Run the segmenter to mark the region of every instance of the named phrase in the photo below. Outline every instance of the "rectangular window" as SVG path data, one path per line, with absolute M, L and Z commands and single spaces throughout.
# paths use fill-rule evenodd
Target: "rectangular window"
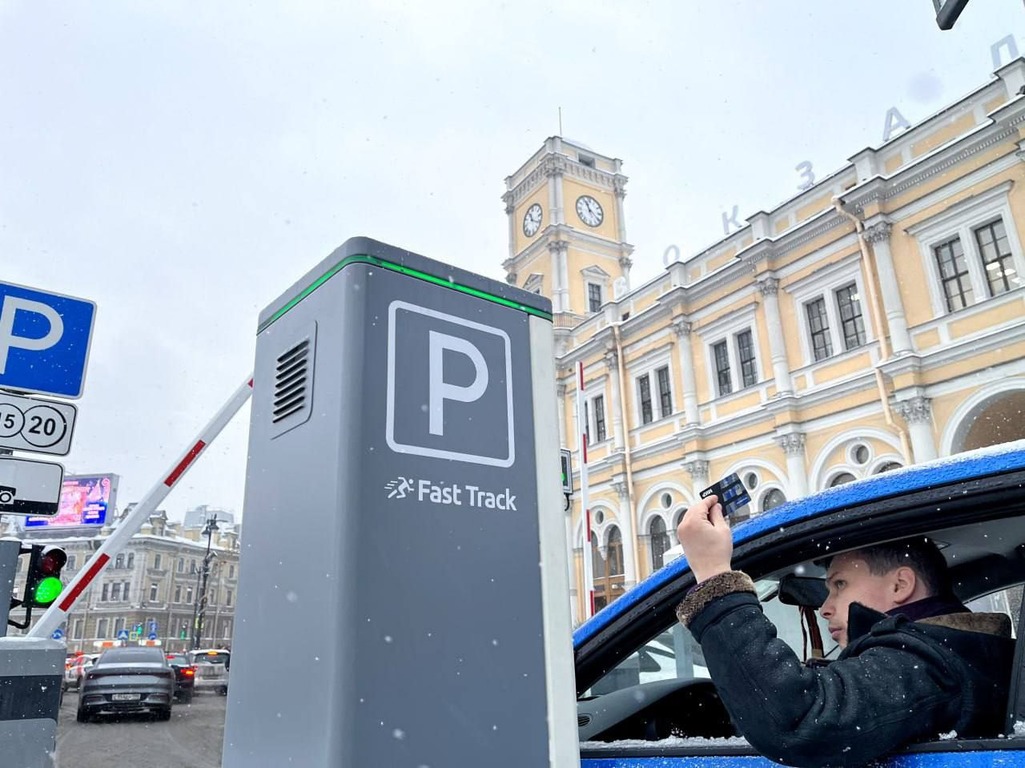
M 121 583 L 119 582 L 111 583 L 110 596 L 111 601 L 117 602 L 121 600 Z
M 232 605 L 233 597 L 233 590 L 229 589 L 226 592 L 226 600 L 225 605 L 229 607 Z
M 161 562 L 162 558 L 160 553 L 154 555 L 154 563 L 153 568 L 159 570 L 161 567 Z
M 186 603 L 192 604 L 193 600 L 193 589 L 190 585 L 186 590 Z
M 957 237 L 933 247 L 940 273 L 940 277 L 947 308 L 951 312 L 966 307 L 973 302 L 973 292 L 966 260 L 960 238 Z
M 115 619 L 114 626 L 114 634 L 116 637 L 116 634 L 125 628 L 126 619 L 122 617 L 120 617 Z
M 232 579 L 235 578 L 235 565 L 231 564 L 233 565 L 229 565 L 228 574 L 228 578 Z
M 594 418 L 596 437 L 597 442 L 601 442 L 607 439 L 606 424 L 604 409 L 604 395 L 596 395 L 593 401 Z
M 72 625 L 72 639 L 82 639 L 83 637 L 84 621 L 81 619 L 75 619 Z
M 69 554 L 67 560 L 66 566 L 69 570 L 73 570 L 76 568 L 77 556 L 74 554 Z
M 660 405 L 660 417 L 665 418 L 671 415 L 673 411 L 672 398 L 669 375 L 669 370 L 668 366 L 663 366 L 656 371 Z
M 174 603 L 180 603 L 182 594 L 182 587 L 179 585 L 175 587 L 174 598 Z
M 646 374 L 638 378 L 638 383 L 642 425 L 653 422 L 653 415 L 651 394 L 650 381 L 648 375 Z
M 744 387 L 752 386 L 757 383 L 758 379 L 753 342 L 752 332 L 749 329 L 736 334 L 737 351 L 740 367 L 742 383 Z
M 101 595 L 101 599 L 100 597 L 101 602 L 106 602 L 109 598 L 109 589 L 110 585 L 105 582 L 102 586 Z
M 1017 286 L 1016 273 L 1012 261 L 1012 255 L 1006 231 L 1001 218 L 973 230 L 981 256 L 989 289 L 990 296 L 996 296 Z
M 154 582 L 150 584 L 150 589 L 149 598 L 150 602 L 157 602 L 158 598 L 158 583 Z
M 865 333 L 862 312 L 856 285 L 852 283 L 835 291 L 839 311 L 845 349 L 849 351 L 865 344 Z
M 595 313 L 599 311 L 602 305 L 602 290 L 600 285 L 593 283 L 588 283 L 588 299 L 589 309 L 591 313 Z
M 805 305 L 813 349 L 813 356 L 815 361 L 826 359 L 833 354 L 832 345 L 830 338 L 828 317 L 826 311 L 825 300 L 821 297 L 810 302 Z
M 97 621 L 96 637 L 100 639 L 105 639 L 108 634 L 108 625 L 109 627 L 108 619 L 104 618 Z
M 722 341 L 713 345 L 713 355 L 716 369 L 718 396 L 729 395 L 732 391 L 732 384 L 729 355 L 728 349 L 726 341 Z

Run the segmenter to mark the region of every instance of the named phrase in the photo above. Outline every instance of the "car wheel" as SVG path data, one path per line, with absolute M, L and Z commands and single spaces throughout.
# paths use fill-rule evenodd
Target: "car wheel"
M 77 710 L 76 718 L 77 722 L 81 723 L 85 723 L 90 721 L 91 717 L 87 710 L 80 706 Z
M 228 692 L 228 690 L 227 686 L 222 686 L 222 687 L 218 689 L 218 691 L 219 695 L 226 696 Z
M 170 720 L 172 711 L 170 706 L 163 709 L 157 711 L 156 715 L 156 719 L 160 721 L 166 721 Z

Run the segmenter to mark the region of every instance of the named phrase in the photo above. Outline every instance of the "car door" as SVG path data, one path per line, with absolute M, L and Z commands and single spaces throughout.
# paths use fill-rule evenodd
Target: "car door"
M 1025 581 L 1025 473 L 1021 466 L 999 467 L 981 462 L 939 472 L 910 473 L 911 478 L 879 478 L 780 507 L 736 528 L 734 566 L 755 577 L 765 609 L 799 656 L 805 657 L 812 622 L 778 601 L 778 581 L 771 575 L 805 566 L 826 554 L 919 533 L 948 538 L 947 559 L 958 561 L 957 582 L 967 598 L 1011 590 Z M 732 727 L 711 682 L 701 676 L 700 649 L 675 621 L 674 607 L 694 582 L 685 562 L 679 560 L 662 569 L 578 630 L 575 635 L 581 763 L 584 768 L 680 768 L 684 766 L 777 765 L 756 755 Z M 1025 720 L 1025 684 L 1019 647 L 1010 707 L 1010 738 L 983 740 L 947 738 L 907 748 L 883 763 L 895 766 L 1025 765 L 1025 742 L 1016 737 L 1014 723 Z M 1007 609 L 1019 618 L 1021 590 L 1017 588 L 1018 604 Z

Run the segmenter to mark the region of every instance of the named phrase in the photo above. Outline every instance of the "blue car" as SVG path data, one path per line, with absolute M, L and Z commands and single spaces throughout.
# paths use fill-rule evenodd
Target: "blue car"
M 765 611 L 800 657 L 835 657 L 839 652 L 816 611 L 824 596 L 823 571 L 817 563 L 823 556 L 912 535 L 928 535 L 938 542 L 947 560 L 960 598 L 974 610 L 1006 612 L 1012 619 L 1017 641 L 1004 739 L 963 739 L 954 734 L 937 734 L 937 740 L 908 747 L 878 764 L 903 768 L 995 766 L 1025 766 L 1025 680 L 1023 662 L 1022 586 L 1025 582 L 1025 441 L 1021 441 L 891 472 L 790 502 L 740 524 L 734 530 L 734 567 L 753 576 Z M 757 768 L 777 765 L 761 757 L 737 734 L 704 667 L 701 649 L 677 621 L 673 610 L 695 580 L 684 557 L 663 567 L 577 629 L 574 640 L 582 768 Z

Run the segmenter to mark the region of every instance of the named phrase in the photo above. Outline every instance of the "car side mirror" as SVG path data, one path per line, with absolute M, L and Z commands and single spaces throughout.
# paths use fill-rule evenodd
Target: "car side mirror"
M 825 580 L 821 578 L 796 576 L 792 574 L 787 574 L 780 579 L 778 596 L 781 603 L 788 605 L 798 606 L 816 609 L 820 608 L 828 596 L 828 589 L 825 584 Z

